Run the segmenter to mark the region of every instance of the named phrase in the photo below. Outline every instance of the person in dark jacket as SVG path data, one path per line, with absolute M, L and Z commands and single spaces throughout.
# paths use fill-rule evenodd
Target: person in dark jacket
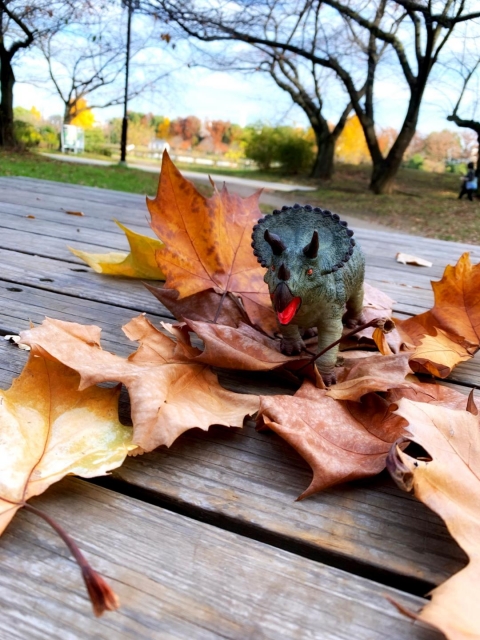
M 473 202 L 473 194 L 477 189 L 477 177 L 475 173 L 474 165 L 473 161 L 467 164 L 468 174 L 462 178 L 462 184 L 458 199 L 462 199 L 463 195 L 467 194 L 468 199 Z

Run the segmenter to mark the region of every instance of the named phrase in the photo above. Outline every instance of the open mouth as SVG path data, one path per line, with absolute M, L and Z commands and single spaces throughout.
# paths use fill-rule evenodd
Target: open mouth
M 301 303 L 301 298 L 293 296 L 288 286 L 282 281 L 276 288 L 272 296 L 278 320 L 281 324 L 286 325 L 293 319 Z
M 291 322 L 297 311 L 301 303 L 301 297 L 294 297 L 284 310 L 280 312 L 277 310 L 277 317 L 280 323 L 281 324 L 285 325 Z

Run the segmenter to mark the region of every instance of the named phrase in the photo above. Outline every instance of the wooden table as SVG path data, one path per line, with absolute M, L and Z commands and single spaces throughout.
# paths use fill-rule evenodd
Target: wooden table
M 311 639 L 402 640 L 443 638 L 439 632 L 403 617 L 384 597 L 389 595 L 411 609 L 422 607 L 424 594 L 466 564 L 466 558 L 437 517 L 415 499 L 397 489 L 385 472 L 376 478 L 333 488 L 299 503 L 294 500 L 308 484 L 311 474 L 308 465 L 275 434 L 259 434 L 250 425 L 241 430 L 213 427 L 207 432 L 188 431 L 169 450 L 163 449 L 128 461 L 109 478 L 91 482 L 68 477 L 31 502 L 48 512 L 71 532 L 96 569 L 107 577 L 123 603 L 120 611 L 94 619 L 77 567 L 59 538 L 39 519 L 21 510 L 0 540 L 0 637 L 33 639 L 122 638 L 143 639 L 162 638 Z M 119 328 L 142 311 L 155 323 L 172 317 L 140 282 L 97 275 L 68 251 L 67 245 L 94 252 L 127 249 L 126 240 L 111 218 L 145 234 L 148 227 L 144 197 L 99 189 L 14 177 L 0 179 L 0 334 L 17 333 L 47 316 L 101 326 L 104 348 L 125 356 L 134 349 Z M 357 231 L 356 235 L 367 255 L 367 280 L 396 299 L 396 315 L 416 314 L 432 305 L 430 279 L 439 279 L 446 264 L 455 262 L 465 250 L 471 250 L 473 262 L 480 261 L 480 248 L 386 232 Z M 0 385 L 6 389 L 22 368 L 28 354 L 1 340 Z M 465 392 L 480 385 L 480 363 L 475 359 L 458 367 L 449 382 Z M 226 387 L 270 393 L 289 393 L 293 391 L 269 386 L 257 375 L 255 381 L 230 375 L 223 378 Z M 434 261 L 431 269 L 403 266 L 394 260 L 399 250 Z M 84 218 L 65 214 L 64 209 L 84 211 Z

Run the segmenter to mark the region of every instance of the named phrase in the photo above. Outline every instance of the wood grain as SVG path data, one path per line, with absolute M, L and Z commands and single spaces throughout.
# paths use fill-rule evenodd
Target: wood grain
M 237 639 L 332 639 L 382 640 L 386 637 L 409 640 L 441 640 L 442 634 L 401 615 L 384 597 L 391 596 L 410 609 L 417 610 L 425 602 L 420 599 L 246 538 L 74 479 L 66 479 L 32 502 L 38 508 L 45 510 L 72 534 L 94 567 L 107 578 L 122 602 L 121 610 L 98 619 L 93 617 L 78 570 L 62 543 L 43 521 L 27 512 L 20 512 L 0 541 L 0 601 L 2 605 L 0 631 L 1 637 L 38 639 L 93 638 L 97 639 L 126 638 L 150 640 L 154 638 Z

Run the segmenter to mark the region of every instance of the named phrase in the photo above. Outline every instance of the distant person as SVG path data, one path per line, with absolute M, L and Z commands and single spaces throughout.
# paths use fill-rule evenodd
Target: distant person
M 467 194 L 468 199 L 473 202 L 473 194 L 477 189 L 478 184 L 473 162 L 469 162 L 467 166 L 468 171 L 466 175 L 462 177 L 462 184 L 458 199 L 462 199 L 463 195 Z

